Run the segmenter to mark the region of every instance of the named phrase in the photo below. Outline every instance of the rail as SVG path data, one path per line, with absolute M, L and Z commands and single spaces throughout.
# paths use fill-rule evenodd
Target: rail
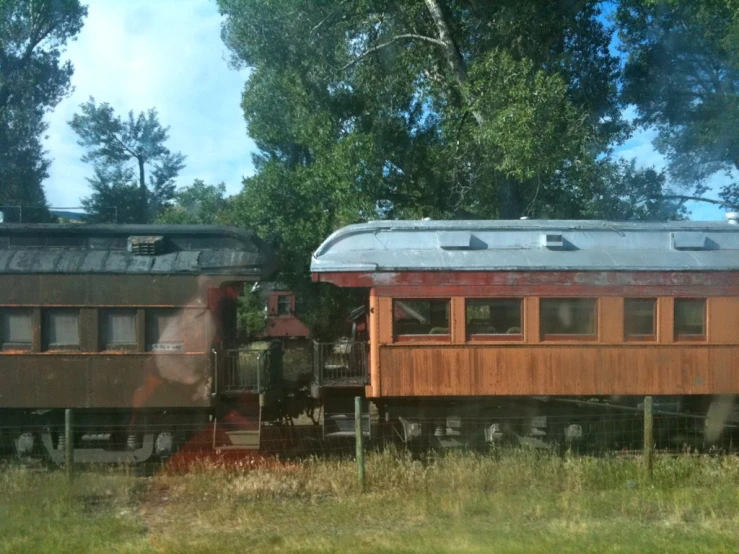
M 328 343 L 314 342 L 314 380 L 320 386 L 361 386 L 369 383 L 368 360 L 369 346 L 367 342 L 343 341 Z

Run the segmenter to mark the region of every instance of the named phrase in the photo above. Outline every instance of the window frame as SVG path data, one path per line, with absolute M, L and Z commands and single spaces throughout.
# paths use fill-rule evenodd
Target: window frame
M 421 343 L 425 342 L 432 343 L 451 343 L 452 331 L 452 297 L 446 297 L 439 298 L 435 297 L 416 297 L 408 298 L 401 297 L 397 298 L 392 298 L 391 307 L 392 337 L 393 343 Z M 432 302 L 437 301 L 446 302 L 447 306 L 448 328 L 448 332 L 444 334 L 407 334 L 401 335 L 397 333 L 397 322 L 395 318 L 395 310 L 396 302 L 412 302 L 414 301 Z
M 524 297 L 509 297 L 464 297 L 464 334 L 466 342 L 524 342 L 525 318 Z M 519 301 L 519 326 L 520 332 L 515 334 L 501 333 L 477 333 L 473 334 L 469 331 L 468 310 L 469 308 L 468 301 L 482 301 L 492 302 L 501 301 Z
M 600 297 L 546 296 L 548 297 L 538 297 L 538 331 L 540 342 L 597 342 L 600 338 Z M 592 302 L 593 309 L 594 329 L 594 334 L 573 334 L 551 333 L 545 333 L 543 327 L 544 318 L 542 317 L 543 313 L 543 303 L 546 301 L 571 301 L 573 300 L 587 300 Z
M 41 313 L 41 352 L 82 352 L 82 337 L 81 328 L 82 324 L 81 311 L 80 307 L 62 307 L 58 308 L 42 308 Z M 54 312 L 75 312 L 77 323 L 77 344 L 60 345 L 63 347 L 58 347 L 52 348 L 51 345 L 56 343 L 50 343 L 48 339 L 48 334 L 50 329 L 49 320 L 49 315 Z
M 184 311 L 182 308 L 170 307 L 165 308 L 145 308 L 144 321 L 144 348 L 146 353 L 160 355 L 172 355 L 183 354 L 187 352 L 185 338 L 184 317 Z M 160 330 L 159 341 L 155 342 L 150 341 L 151 323 L 150 317 L 157 312 L 169 312 L 178 318 L 179 336 L 179 340 L 175 341 L 161 341 L 161 328 Z M 159 350 L 152 348 L 154 344 L 164 344 L 168 342 L 182 344 L 180 349 L 165 349 Z
M 138 352 L 139 348 L 138 339 L 139 326 L 138 309 L 127 307 L 115 307 L 111 308 L 102 308 L 98 309 L 98 352 Z M 133 343 L 111 343 L 105 342 L 105 334 L 104 330 L 107 322 L 106 317 L 108 314 L 117 312 L 129 312 L 133 315 L 134 327 Z
M 277 294 L 276 305 L 276 310 L 275 314 L 278 316 L 283 317 L 289 316 L 293 314 L 292 295 L 288 294 Z M 280 302 L 282 298 L 287 298 L 287 312 L 280 312 L 281 303 Z
M 675 297 L 673 300 L 672 327 L 674 342 L 707 342 L 708 338 L 708 301 L 707 297 Z M 686 301 L 693 302 L 700 301 L 703 307 L 702 314 L 702 334 L 679 334 L 677 331 L 677 304 L 681 301 Z
M 26 307 L 16 307 L 2 306 L 0 309 L 0 352 L 10 353 L 15 352 L 32 352 L 34 349 L 34 308 Z M 30 320 L 30 333 L 28 342 L 19 342 L 5 341 L 5 315 L 14 312 L 27 312 Z
M 659 302 L 657 297 L 623 297 L 623 338 L 624 342 L 657 342 L 659 337 L 659 324 L 658 311 Z M 634 301 L 652 301 L 652 334 L 647 335 L 633 334 L 629 334 L 627 328 L 627 304 Z

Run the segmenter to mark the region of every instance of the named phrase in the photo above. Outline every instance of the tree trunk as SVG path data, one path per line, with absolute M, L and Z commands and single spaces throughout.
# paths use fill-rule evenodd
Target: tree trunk
M 425 0 L 425 3 L 437 29 L 438 36 L 444 45 L 442 49 L 452 72 L 460 89 L 460 95 L 467 100 L 468 104 L 472 105 L 474 102 L 474 98 L 470 98 L 466 90 L 467 74 L 465 64 L 461 54 L 454 42 L 445 19 L 440 5 L 437 0 Z M 476 110 L 471 111 L 478 125 L 482 125 L 485 121 L 483 115 Z
M 140 221 L 146 224 L 149 220 L 147 191 L 145 177 L 145 161 L 143 157 L 138 157 L 137 160 L 139 168 L 139 182 L 140 204 L 140 212 L 142 220 Z
M 444 44 L 442 48 L 445 57 L 459 88 L 460 95 L 470 107 L 474 106 L 475 98 L 466 90 L 467 78 L 467 73 L 464 60 L 458 48 L 454 42 L 438 0 L 424 0 L 428 10 L 435 24 L 440 41 Z M 508 177 L 501 175 L 497 178 L 499 201 L 499 218 L 504 219 L 517 219 L 522 215 L 519 196 L 516 189 L 516 181 Z M 485 123 L 485 116 L 477 110 L 471 109 L 472 114 L 479 127 Z

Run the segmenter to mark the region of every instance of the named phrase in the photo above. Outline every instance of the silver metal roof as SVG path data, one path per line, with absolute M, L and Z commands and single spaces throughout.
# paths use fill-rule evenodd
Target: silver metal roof
M 334 233 L 317 249 L 312 258 L 311 271 L 315 273 L 338 272 L 458 271 L 567 271 L 573 270 L 626 271 L 739 270 L 739 226 L 723 222 L 677 222 L 659 223 L 591 221 L 514 220 L 510 221 L 378 221 L 348 226 Z
M 67 225 L 1 224 L 0 229 L 0 274 L 70 273 L 75 274 L 99 273 L 108 274 L 185 274 L 230 275 L 259 278 L 269 275 L 273 268 L 273 257 L 271 249 L 252 233 L 238 228 L 221 226 L 135 225 Z M 148 254 L 135 253 L 132 243 L 142 240 L 156 239 L 160 246 L 156 253 Z

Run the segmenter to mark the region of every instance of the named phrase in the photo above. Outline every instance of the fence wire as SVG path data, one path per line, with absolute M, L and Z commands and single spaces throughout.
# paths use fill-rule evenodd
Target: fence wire
M 186 468 L 193 464 L 227 461 L 301 460 L 311 457 L 353 457 L 355 453 L 354 413 L 321 413 L 316 424 L 299 422 L 288 425 L 260 424 L 241 421 L 191 422 L 152 424 L 133 423 L 112 425 L 74 424 L 71 429 L 76 466 L 116 464 L 153 469 L 168 467 Z M 636 456 L 641 453 L 645 445 L 644 414 L 638 411 L 587 415 L 575 411 L 554 416 L 500 417 L 433 417 L 397 418 L 390 421 L 380 420 L 376 413 L 365 416 L 362 427 L 366 451 L 381 451 L 389 447 L 421 456 L 429 452 L 465 451 L 484 453 L 504 449 L 526 449 L 560 454 L 591 456 L 596 455 Z M 739 425 L 727 420 L 718 433 L 708 431 L 706 418 L 688 414 L 657 414 L 653 416 L 653 447 L 657 453 L 670 454 L 707 452 L 735 454 L 739 433 Z M 59 467 L 64 466 L 64 455 L 67 445 L 64 423 L 60 422 L 43 426 L 23 424 L 2 425 L 0 435 L 0 451 L 5 460 L 21 463 L 38 463 Z

